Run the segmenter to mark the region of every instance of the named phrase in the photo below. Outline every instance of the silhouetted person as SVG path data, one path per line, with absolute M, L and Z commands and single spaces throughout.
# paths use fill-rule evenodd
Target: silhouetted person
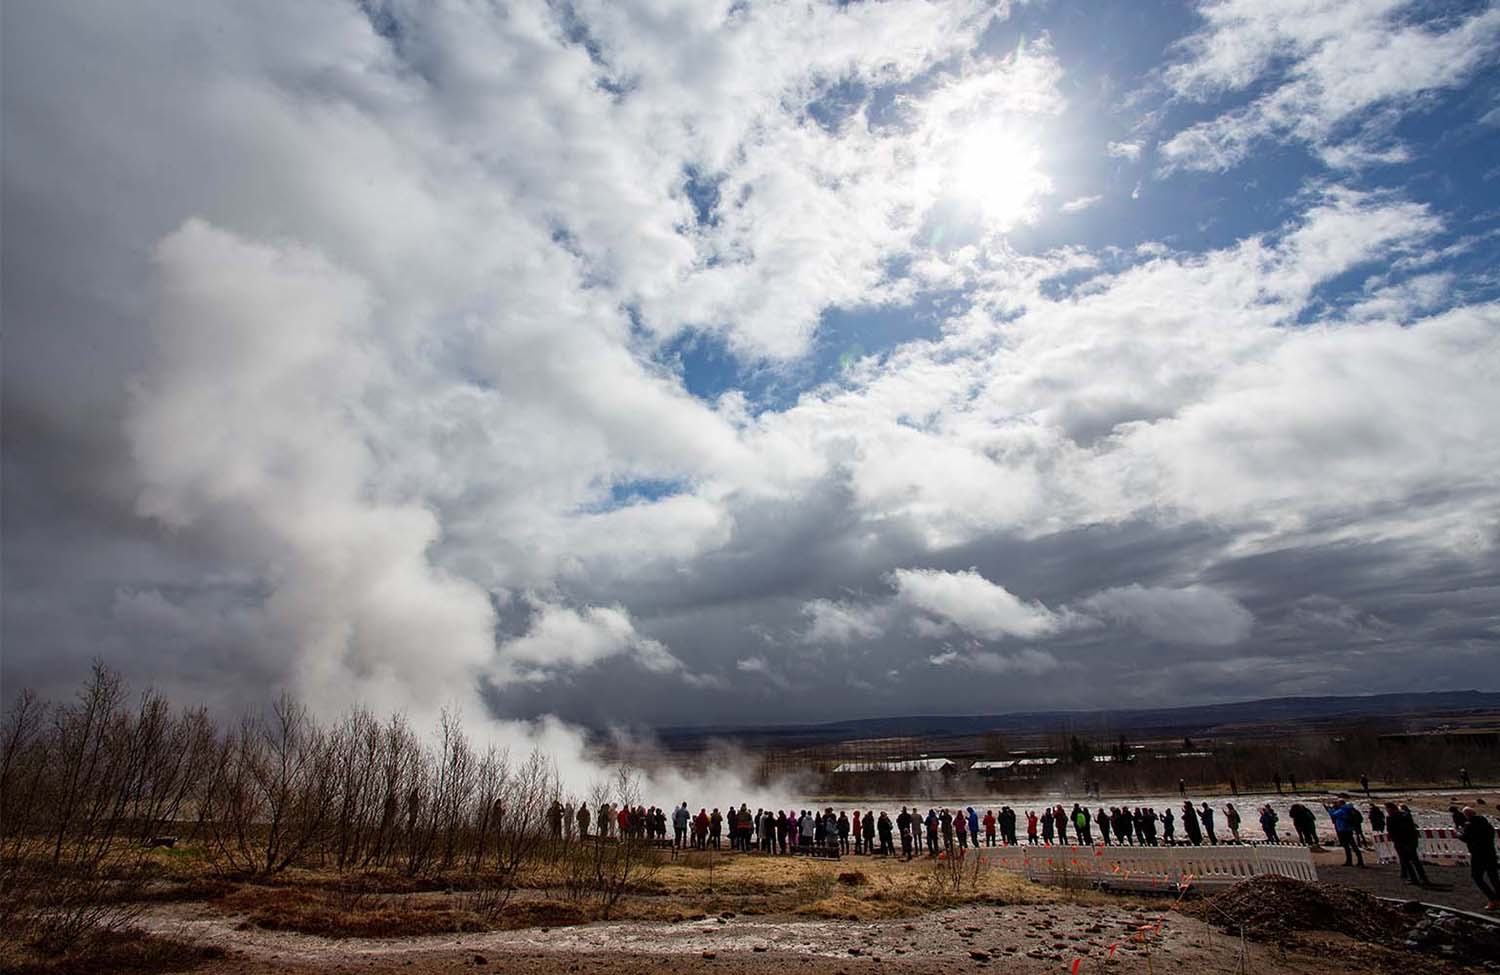
M 1471 877 L 1487 898 L 1487 911 L 1500 910 L 1500 861 L 1497 857 L 1495 842 L 1495 830 L 1492 824 L 1472 807 L 1465 807 L 1462 811 L 1465 818 L 1462 837 L 1470 855 Z
M 1387 802 L 1384 813 L 1386 833 L 1396 852 L 1403 881 L 1407 883 L 1415 883 L 1425 887 L 1429 882 L 1418 853 L 1419 831 L 1409 811 L 1404 811 L 1393 802 Z M 1372 826 L 1374 818 L 1372 809 Z

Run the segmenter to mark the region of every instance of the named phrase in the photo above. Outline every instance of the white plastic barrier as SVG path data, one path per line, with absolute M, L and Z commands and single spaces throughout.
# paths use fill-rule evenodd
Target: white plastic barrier
M 1026 875 L 1030 880 L 1060 884 L 1087 884 L 1122 889 L 1174 889 L 1189 883 L 1199 887 L 1226 887 L 1255 876 L 1273 874 L 1311 882 L 1318 879 L 1309 849 L 1293 845 L 1246 845 L 1154 847 L 1144 846 L 1029 846 L 986 849 L 981 854 L 986 864 Z

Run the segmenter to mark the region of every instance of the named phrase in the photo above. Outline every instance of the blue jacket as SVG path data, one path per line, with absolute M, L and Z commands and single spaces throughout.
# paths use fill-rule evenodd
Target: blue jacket
M 978 835 L 979 829 L 979 817 L 976 811 L 971 806 L 967 813 L 967 818 L 969 826 L 969 831 L 971 835 Z
M 1336 832 L 1343 833 L 1353 832 L 1349 814 L 1352 807 L 1346 804 L 1328 810 Z

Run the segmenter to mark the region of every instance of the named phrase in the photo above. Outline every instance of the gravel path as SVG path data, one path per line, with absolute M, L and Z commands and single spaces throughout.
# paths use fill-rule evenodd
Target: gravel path
M 1145 943 L 1131 938 L 1141 927 L 1162 920 L 1165 904 L 1145 910 L 1122 906 L 1063 905 L 961 908 L 902 921 L 860 922 L 737 917 L 671 924 L 633 922 L 402 939 L 332 939 L 239 927 L 241 919 L 215 914 L 201 905 L 181 904 L 154 909 L 144 924 L 157 933 L 225 947 L 229 956 L 213 962 L 213 970 L 234 973 L 338 971 L 450 972 L 459 969 L 535 973 L 602 970 L 620 973 L 687 970 L 781 974 L 793 963 L 799 973 L 852 972 L 999 971 L 1009 973 L 1056 973 L 1069 971 L 1075 958 L 1080 959 L 1079 975 L 1103 970 L 1112 945 L 1111 973 L 1131 973 L 1151 971 L 1187 971 L 1209 975 L 1241 971 L 1243 950 L 1252 971 L 1301 973 L 1316 968 L 1314 957 L 1300 960 L 1225 936 L 1195 919 L 1171 913 Z

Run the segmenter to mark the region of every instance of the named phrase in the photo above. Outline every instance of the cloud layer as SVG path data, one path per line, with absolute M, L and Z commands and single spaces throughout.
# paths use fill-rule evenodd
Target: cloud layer
M 414 3 L 116 6 L 72 1 L 6 9 L 4 220 L 4 682 L 68 687 L 90 655 L 229 711 L 289 686 L 326 712 L 358 701 L 426 716 L 451 703 L 496 715 L 610 722 L 774 721 L 888 712 L 1162 703 L 1289 692 L 1495 685 L 1500 383 L 1495 180 L 1471 164 L 1496 137 L 1484 68 L 1500 40 L 1494 9 L 1435 17 L 1404 3 L 1201 3 L 1164 44 L 1100 25 L 1138 60 L 1094 62 L 1066 24 L 1027 26 L 1048 12 L 977 2 L 864 4 L 629 2 Z

